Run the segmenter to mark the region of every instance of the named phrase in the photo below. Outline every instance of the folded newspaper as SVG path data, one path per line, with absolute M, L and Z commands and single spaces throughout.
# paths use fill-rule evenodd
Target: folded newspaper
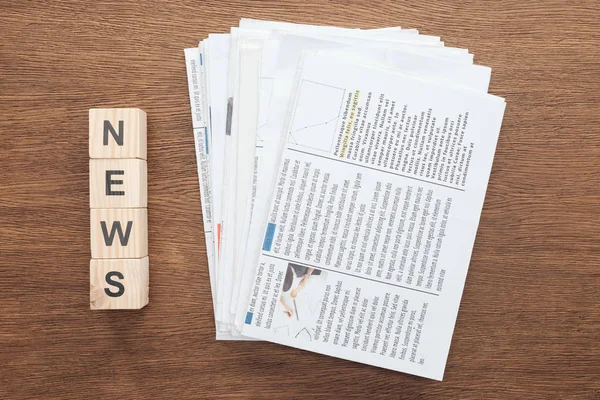
M 505 100 L 487 93 L 492 69 L 473 64 L 473 56 L 466 49 L 446 47 L 439 37 L 422 35 L 416 30 L 397 27 L 365 30 L 244 19 L 227 34 L 213 34 L 185 52 L 216 333 L 217 340 L 264 340 L 438 380 L 442 380 L 505 107 Z

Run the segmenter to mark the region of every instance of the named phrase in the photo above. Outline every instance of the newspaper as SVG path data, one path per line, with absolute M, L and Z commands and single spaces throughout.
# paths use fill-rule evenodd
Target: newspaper
M 448 47 L 436 36 L 421 35 L 416 29 L 388 28 L 366 30 L 243 19 L 228 34 L 211 34 L 195 48 L 185 50 L 189 93 L 217 340 L 264 340 L 439 380 L 443 375 L 505 106 L 503 99 L 487 94 L 492 69 L 473 64 L 473 55 L 466 49 Z
M 304 51 L 309 50 L 326 50 L 331 54 L 335 54 L 339 57 L 356 58 L 382 63 L 409 73 L 417 74 L 422 77 L 479 91 L 487 92 L 490 76 L 490 68 L 460 62 L 394 50 L 360 47 L 332 41 L 319 40 L 307 37 L 283 35 L 280 40 L 275 63 L 277 67 L 269 81 L 270 94 L 268 106 L 263 107 L 271 111 L 261 129 L 262 138 L 261 145 L 264 149 L 261 158 L 256 192 L 257 196 L 255 202 L 257 206 L 251 217 L 247 246 L 243 261 L 242 273 L 236 277 L 242 282 L 237 285 L 238 302 L 235 323 L 241 328 L 252 285 L 252 281 L 260 252 L 262 235 L 266 227 L 266 222 L 276 167 L 281 155 L 282 134 L 284 130 L 285 111 L 290 100 L 296 69 Z
M 287 139 L 278 172 L 252 292 L 244 318 L 243 335 L 435 379 L 442 378 L 502 119 L 505 103 L 497 97 L 418 78 L 321 54 L 307 54 L 299 68 L 295 95 L 287 114 Z

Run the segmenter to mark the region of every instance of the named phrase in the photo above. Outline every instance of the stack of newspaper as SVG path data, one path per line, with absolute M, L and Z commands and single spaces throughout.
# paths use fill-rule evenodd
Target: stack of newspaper
M 260 339 L 434 379 L 442 379 L 505 107 L 505 100 L 487 93 L 491 68 L 473 64 L 473 56 L 466 49 L 447 47 L 439 38 L 399 27 L 366 30 L 243 19 L 226 34 L 211 34 L 196 47 L 185 50 L 205 235 L 217 339 L 229 340 Z

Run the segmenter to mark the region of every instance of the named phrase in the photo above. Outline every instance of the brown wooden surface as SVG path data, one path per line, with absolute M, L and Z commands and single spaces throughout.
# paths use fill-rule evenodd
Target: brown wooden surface
M 0 399 L 132 398 L 136 399 L 237 398 L 340 398 L 354 395 L 364 398 L 448 399 L 600 399 L 600 3 L 596 1 L 441 1 L 401 2 L 379 1 L 164 1 L 123 4 L 102 1 L 38 2 L 1 0 L 0 5 L 0 295 Z M 242 16 L 359 27 L 403 26 L 442 36 L 447 45 L 466 47 L 476 54 L 476 62 L 494 67 L 490 92 L 507 98 L 507 109 L 443 383 L 267 343 L 215 342 L 183 51 L 211 32 L 224 32 Z M 89 311 L 88 108 L 99 107 L 140 107 L 148 113 L 150 304 L 142 311 Z

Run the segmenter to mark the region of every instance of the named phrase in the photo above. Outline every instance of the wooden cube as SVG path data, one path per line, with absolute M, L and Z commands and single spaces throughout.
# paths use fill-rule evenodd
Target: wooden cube
M 90 220 L 91 250 L 92 258 L 97 259 L 140 258 L 144 257 L 148 255 L 148 233 L 147 208 L 129 208 L 127 209 L 90 209 Z
M 108 159 L 121 158 L 132 158 L 147 159 L 147 119 L 146 114 L 143 110 L 135 108 L 116 108 L 114 109 L 89 109 L 89 154 L 90 158 L 104 158 Z
M 139 159 L 90 159 L 89 165 L 90 181 L 90 208 L 138 208 L 147 207 L 147 161 Z
M 149 298 L 149 258 L 146 257 L 138 259 L 126 259 L 106 260 L 92 259 L 90 263 L 90 308 L 93 310 L 110 309 L 139 309 L 148 304 Z

